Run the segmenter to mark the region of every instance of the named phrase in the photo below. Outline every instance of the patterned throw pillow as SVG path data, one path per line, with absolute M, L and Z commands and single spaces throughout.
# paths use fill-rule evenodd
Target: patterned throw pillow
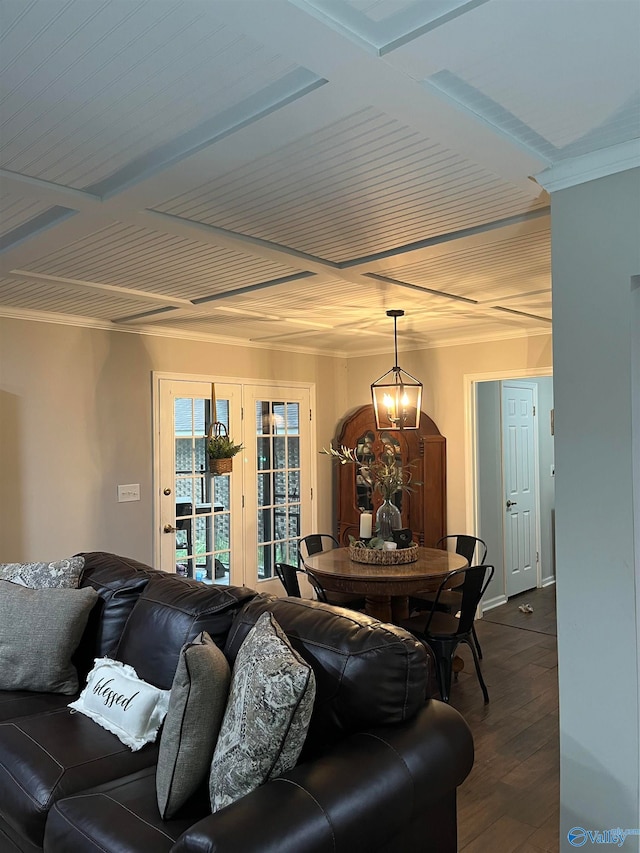
M 36 588 L 77 588 L 84 568 L 84 557 L 80 556 L 51 562 L 13 563 L 0 564 L 0 579 L 7 580 L 25 587 Z
M 70 703 L 68 707 L 84 714 L 115 735 L 135 752 L 147 743 L 155 741 L 158 730 L 166 714 L 169 702 L 169 691 L 162 690 L 138 678 L 134 669 L 126 664 L 106 658 L 98 658 L 88 677 L 86 686 L 77 701 Z
M 163 819 L 170 819 L 179 810 L 206 779 L 227 702 L 231 677 L 230 667 L 223 653 L 206 632 L 201 632 L 194 640 L 183 647 L 171 690 L 168 710 L 161 736 L 156 776 L 157 805 Z
M 214 812 L 237 800 L 270 779 L 280 775 L 295 766 L 306 737 L 315 698 L 315 678 L 311 668 L 294 650 L 270 611 L 261 615 L 245 639 L 238 653 L 233 670 L 230 694 L 212 761 L 209 786 L 211 807 Z
M 49 692 L 73 695 L 78 689 L 77 671 L 70 659 L 79 644 L 91 610 L 99 598 L 94 589 L 32 589 L 0 579 L 0 690 L 28 690 L 36 692 Z

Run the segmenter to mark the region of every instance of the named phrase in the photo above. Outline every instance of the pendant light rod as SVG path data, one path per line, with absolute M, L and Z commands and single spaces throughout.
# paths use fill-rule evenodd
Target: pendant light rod
M 393 317 L 394 321 L 394 340 L 395 362 L 394 370 L 399 370 L 398 361 L 397 333 L 397 318 L 403 316 L 405 312 L 401 309 L 391 309 L 386 312 L 388 317 Z
M 423 386 L 415 377 L 400 368 L 398 364 L 397 318 L 404 316 L 404 311 L 400 309 L 393 309 L 386 312 L 387 316 L 394 319 L 394 344 L 395 364 L 390 370 L 371 385 L 371 389 L 376 425 L 377 429 L 394 430 L 415 429 L 419 428 L 422 392 Z

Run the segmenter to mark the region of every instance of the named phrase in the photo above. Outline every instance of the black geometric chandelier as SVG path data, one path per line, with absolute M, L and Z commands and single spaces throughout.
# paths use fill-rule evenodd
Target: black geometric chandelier
M 417 429 L 419 425 L 423 385 L 417 379 L 401 369 L 398 365 L 397 332 L 397 318 L 404 315 L 404 310 L 387 310 L 387 316 L 394 318 L 394 332 L 395 366 L 371 385 L 371 390 L 377 428 L 391 430 Z

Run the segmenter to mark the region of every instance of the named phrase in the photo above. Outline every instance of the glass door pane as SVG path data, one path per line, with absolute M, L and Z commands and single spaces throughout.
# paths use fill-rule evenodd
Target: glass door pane
M 176 448 L 175 465 L 176 525 L 176 572 L 205 582 L 229 583 L 231 555 L 230 536 L 230 476 L 209 474 L 206 450 L 207 434 L 211 421 L 212 403 L 210 399 L 177 397 L 174 404 L 174 419 Z M 216 398 L 216 419 L 229 430 L 229 400 Z
M 245 423 L 247 455 L 247 479 L 251 476 L 252 463 L 255 459 L 254 487 L 246 483 L 246 543 L 247 557 L 253 553 L 256 559 L 252 577 L 251 566 L 247 567 L 247 584 L 277 594 L 284 592 L 275 574 L 275 563 L 280 562 L 298 566 L 298 545 L 304 516 L 311 518 L 309 396 L 309 389 L 250 387 L 246 389 L 245 410 L 252 413 L 251 420 Z
M 242 487 L 242 454 L 235 457 L 232 474 L 215 475 L 210 472 L 206 446 L 208 433 L 213 417 L 210 383 L 198 383 L 176 380 L 160 380 L 160 458 L 161 510 L 160 561 L 162 568 L 207 583 L 244 583 L 241 547 Z M 216 386 L 216 420 L 224 424 L 231 436 L 233 428 L 241 430 L 240 389 L 235 386 Z
M 297 563 L 297 545 L 300 534 L 300 407 L 298 402 L 259 400 L 255 402 L 256 447 L 258 464 L 257 483 L 257 526 L 258 530 L 257 553 L 257 568 L 258 580 L 274 578 L 274 562 Z

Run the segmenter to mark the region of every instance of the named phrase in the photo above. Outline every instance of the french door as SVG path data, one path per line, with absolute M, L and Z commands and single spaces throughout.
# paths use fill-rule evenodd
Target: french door
M 158 377 L 155 387 L 157 392 L 156 511 L 156 550 L 162 570 L 177 572 L 207 583 L 242 584 L 281 595 L 283 591 L 274 570 L 275 562 L 297 563 L 297 544 L 303 524 L 310 528 L 312 508 L 312 446 L 310 424 L 310 388 L 215 382 L 215 417 L 211 383 Z M 244 450 L 234 458 L 232 473 L 218 476 L 209 473 L 206 452 L 207 431 L 213 420 L 224 423 L 235 442 L 243 444 Z
M 242 548 L 242 455 L 235 456 L 232 474 L 217 476 L 209 473 L 206 451 L 207 431 L 213 421 L 223 422 L 230 436 L 235 437 L 241 430 L 241 386 L 215 384 L 215 415 L 213 413 L 212 383 L 162 379 L 159 383 L 159 442 L 157 506 L 160 566 L 165 571 L 174 572 L 208 582 L 243 584 L 243 570 L 240 556 Z
M 298 560 L 297 551 L 303 519 L 310 519 L 312 495 L 311 477 L 310 392 L 305 388 L 273 388 L 262 386 L 244 386 L 245 414 L 245 443 L 247 463 L 247 477 L 253 477 L 253 488 L 247 489 L 245 507 L 247 556 L 252 555 L 252 571 L 255 583 L 263 590 L 281 594 L 283 589 L 275 574 L 275 563 L 282 562 L 297 566 Z

